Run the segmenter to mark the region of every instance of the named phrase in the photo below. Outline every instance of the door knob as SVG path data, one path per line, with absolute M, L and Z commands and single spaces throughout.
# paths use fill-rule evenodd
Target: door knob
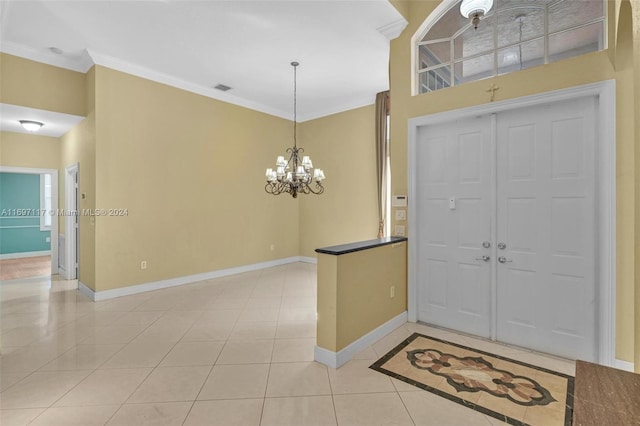
M 486 255 L 482 255 L 484 256 L 478 257 L 477 256 L 476 260 L 481 260 L 487 262 L 490 260 L 490 256 Z
M 500 263 L 508 263 L 513 261 L 510 259 L 505 258 L 507 257 L 501 256 L 497 258 Z
M 482 247 L 485 248 L 490 248 L 491 244 L 489 241 L 485 241 L 482 243 Z
M 499 242 L 497 246 L 498 248 L 499 249 L 506 249 L 506 244 L 502 242 L 500 244 Z

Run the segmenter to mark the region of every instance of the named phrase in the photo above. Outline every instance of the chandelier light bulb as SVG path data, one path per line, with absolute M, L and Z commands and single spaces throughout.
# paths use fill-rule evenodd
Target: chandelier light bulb
M 286 193 L 295 198 L 300 194 L 321 194 L 325 191 L 321 182 L 325 177 L 322 169 L 313 169 L 313 164 L 309 155 L 302 155 L 305 149 L 297 147 L 297 91 L 296 68 L 300 64 L 297 62 L 291 62 L 294 72 L 294 85 L 293 146 L 285 151 L 291 156 L 286 161 L 285 156 L 277 156 L 275 168 L 267 168 L 265 174 L 266 180 L 265 191 L 270 194 L 274 195 L 278 195 Z

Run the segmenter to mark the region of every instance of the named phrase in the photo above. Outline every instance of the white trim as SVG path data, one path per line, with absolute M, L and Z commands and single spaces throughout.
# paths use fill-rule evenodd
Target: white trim
M 92 59 L 94 64 L 160 83 L 210 98 L 229 103 L 289 120 L 293 118 L 290 111 L 282 111 L 273 107 L 256 102 L 250 101 L 246 99 L 208 87 L 199 85 L 183 79 L 138 65 L 107 55 L 89 50 L 89 55 Z M 302 122 L 308 120 L 372 104 L 371 96 L 367 96 L 366 99 L 361 99 L 349 102 L 349 104 L 332 108 L 331 112 L 325 112 L 311 116 L 298 116 L 298 122 Z
M 96 293 L 84 283 L 78 280 L 78 288 L 79 292 L 87 297 L 92 301 L 96 301 L 95 297 Z
M 334 352 L 318 346 L 314 347 L 314 360 L 332 368 L 338 368 L 350 360 L 356 354 L 374 343 L 407 322 L 407 311 L 405 311 L 363 336 L 353 342 L 338 352 Z
M 305 263 L 316 264 L 317 264 L 317 258 L 315 257 L 310 257 L 300 256 L 300 261 Z
M 52 183 L 51 192 L 52 199 L 51 202 L 51 210 L 57 212 L 58 208 L 58 169 L 28 168 L 24 167 L 0 166 L 0 173 L 13 173 L 36 174 L 40 175 L 44 173 L 51 174 Z M 58 222 L 57 217 L 52 218 L 52 223 L 50 229 L 51 268 L 51 275 L 58 274 Z
M 59 55 L 34 49 L 9 42 L 3 42 L 0 51 L 5 53 L 62 68 L 85 73 L 95 65 L 98 65 L 139 77 L 210 98 L 289 120 L 293 119 L 291 111 L 283 111 L 261 103 L 252 101 L 205 86 L 200 85 L 195 83 L 114 57 L 90 50 L 85 50 L 77 60 L 70 60 Z M 298 114 L 299 123 L 371 105 L 375 103 L 375 95 L 368 95 L 363 97 L 350 98 L 348 102 L 333 106 L 329 109 L 311 114 Z
M 40 211 L 47 210 L 46 207 L 46 181 L 45 177 L 49 174 L 40 174 L 39 179 L 40 177 L 40 182 L 39 186 L 40 192 Z M 41 213 L 40 216 L 40 231 L 51 231 L 51 225 L 47 226 L 46 223 L 46 215 Z M 53 218 L 49 216 L 52 222 Z
M 77 217 L 65 215 L 65 263 L 64 268 L 65 278 L 70 279 L 74 279 L 79 278 L 78 269 L 75 265 L 76 263 L 79 265 L 77 241 L 79 241 L 79 236 L 80 228 L 73 228 Z M 77 176 L 79 185 L 79 164 L 77 162 L 65 168 L 65 211 L 75 211 L 78 208 L 77 191 L 75 186 L 76 180 L 71 178 Z
M 247 100 L 229 93 L 222 92 L 211 87 L 202 86 L 183 79 L 138 65 L 104 54 L 89 50 L 89 54 L 94 64 L 109 68 L 149 80 L 164 84 L 193 93 L 244 107 L 250 109 L 290 120 L 292 118 L 290 112 L 282 111 L 260 103 Z
M 12 55 L 61 68 L 83 73 L 85 73 L 93 66 L 93 62 L 85 50 L 79 57 L 71 58 L 53 53 L 47 50 L 36 49 L 23 45 L 7 41 L 3 41 L 0 51 Z
M 202 273 L 135 285 L 97 292 L 88 287 L 83 283 L 79 281 L 79 290 L 93 301 L 99 301 L 151 291 L 193 283 L 201 281 L 263 269 L 292 263 L 301 262 L 300 256 L 291 257 L 236 267 Z
M 14 253 L 0 254 L 0 259 L 4 260 L 7 259 L 13 259 L 22 258 L 35 257 L 49 255 L 51 254 L 51 250 L 42 250 L 44 251 L 22 252 L 18 253 Z
M 460 0 L 443 0 L 429 15 L 421 25 L 420 25 L 411 38 L 410 42 L 411 58 L 411 95 L 414 96 L 419 94 L 417 78 L 417 73 L 416 56 L 417 50 L 416 46 L 418 39 L 423 37 L 428 27 L 429 28 L 443 16 L 452 6 L 455 3 Z
M 376 30 L 383 35 L 386 39 L 390 41 L 398 37 L 406 27 L 408 25 L 408 21 L 403 17 L 399 19 L 377 28 Z
M 599 289 L 597 310 L 598 358 L 600 364 L 611 366 L 615 364 L 615 353 L 616 273 L 615 266 L 616 244 L 616 173 L 615 80 L 607 80 L 601 82 L 486 104 L 409 119 L 408 126 L 408 177 L 409 199 L 415 199 L 417 192 L 416 174 L 417 170 L 416 155 L 417 134 L 419 127 L 459 120 L 467 117 L 495 113 L 506 110 L 590 96 L 598 96 L 597 113 L 599 128 L 599 139 L 597 147 L 598 175 L 596 208 L 598 212 L 598 251 L 596 256 L 599 261 L 597 275 Z M 408 270 L 408 319 L 413 322 L 417 321 L 417 279 L 416 274 L 417 256 L 415 244 L 409 243 Z M 417 240 L 416 202 L 409 204 L 409 242 Z
M 309 121 L 314 119 L 321 118 L 355 109 L 373 105 L 375 102 L 375 94 L 373 95 L 367 95 L 360 97 L 354 96 L 350 97 L 348 101 L 338 105 L 334 105 L 329 109 L 313 113 L 314 114 L 298 114 L 298 123 Z M 379 89 L 387 91 L 388 87 L 384 88 Z M 293 117 L 283 117 L 291 120 Z
M 630 372 L 634 372 L 634 364 L 635 363 L 622 360 L 616 358 L 612 367 L 622 370 Z

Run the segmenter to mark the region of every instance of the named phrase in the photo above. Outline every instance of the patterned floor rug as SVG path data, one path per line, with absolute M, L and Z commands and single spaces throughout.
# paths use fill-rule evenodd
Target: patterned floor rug
M 420 334 L 414 333 L 375 363 L 370 368 L 460 404 L 513 425 L 538 425 L 551 426 L 556 425 L 571 426 L 572 420 L 574 378 L 570 376 L 507 358 Z

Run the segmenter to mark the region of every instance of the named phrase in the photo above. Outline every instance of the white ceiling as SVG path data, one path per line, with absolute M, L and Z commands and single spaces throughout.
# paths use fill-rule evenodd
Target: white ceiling
M 35 134 L 44 136 L 59 137 L 63 135 L 70 129 L 82 120 L 85 117 L 60 113 L 7 104 L 0 104 L 0 130 L 5 131 L 23 133 L 33 133 L 26 130 L 20 125 L 19 120 L 26 120 L 37 121 L 45 124 Z
M 407 23 L 387 0 L 194 1 L 190 0 L 107 1 L 12 1 L 0 0 L 0 48 L 3 52 L 84 72 L 95 63 L 285 118 L 292 118 L 293 72 L 290 61 L 298 60 L 298 119 L 302 121 L 373 103 L 376 93 L 388 89 L 389 40 L 397 37 Z M 219 83 L 231 86 L 233 90 L 222 92 L 211 88 Z M 62 54 L 52 53 L 51 47 L 62 49 Z

